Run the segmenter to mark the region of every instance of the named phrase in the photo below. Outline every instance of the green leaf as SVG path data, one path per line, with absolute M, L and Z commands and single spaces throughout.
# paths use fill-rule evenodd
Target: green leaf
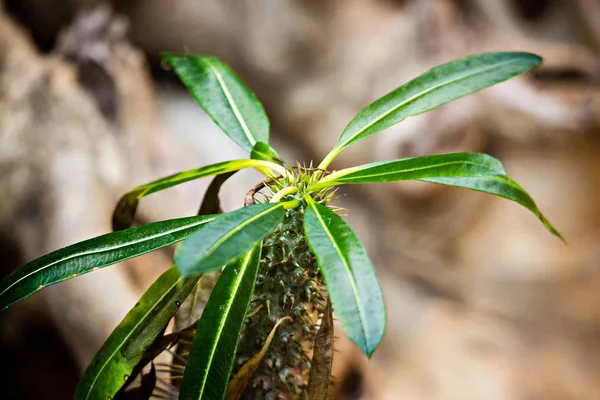
M 133 221 L 139 200 L 148 195 L 195 179 L 222 174 L 246 168 L 269 169 L 276 171 L 283 175 L 286 173 L 285 169 L 279 165 L 271 162 L 260 160 L 243 159 L 223 162 L 177 173 L 139 186 L 124 195 L 119 201 L 113 214 L 113 230 L 120 230 L 130 227 Z
M 220 174 L 213 178 L 206 191 L 199 209 L 198 215 L 219 214 L 223 213 L 221 205 L 219 194 L 221 188 L 224 183 L 233 175 L 238 171 L 234 171 Z
M 305 235 L 310 248 L 315 255 L 320 269 L 325 280 L 334 311 L 344 331 L 353 342 L 370 357 L 382 338 L 386 326 L 385 309 L 382 293 L 373 266 L 364 246 L 358 237 L 339 215 L 327 207 L 319 204 L 306 195 L 305 199 L 307 203 L 304 218 Z
M 251 152 L 250 157 L 251 159 L 269 161 L 282 165 L 283 165 L 283 161 L 279 155 L 271 146 L 266 143 L 262 142 L 257 142 L 254 146 Z
M 238 342 L 253 292 L 259 265 L 262 245 L 259 243 L 249 252 L 228 264 L 221 275 L 201 316 L 191 348 L 181 387 L 180 398 L 185 399 L 222 399 L 225 395 L 233 366 Z
M 524 189 L 507 176 L 500 161 L 490 156 L 479 153 L 452 153 L 372 163 L 337 171 L 327 176 L 310 189 L 313 190 L 324 187 L 342 184 L 375 183 L 410 180 L 417 180 L 451 186 L 460 187 L 491 194 L 514 201 L 525 207 L 538 217 L 547 229 L 556 236 L 562 239 L 560 234 L 540 211 L 534 201 Z
M 267 143 L 269 139 L 269 121 L 262 105 L 251 91 L 230 68 L 216 57 L 199 55 L 180 55 L 167 53 L 162 56 L 171 66 L 195 99 L 216 124 L 233 140 L 241 147 L 250 152 L 256 142 L 261 141 Z
M 183 240 L 199 227 L 213 220 L 216 216 L 199 216 L 162 221 L 107 234 L 78 243 L 55 251 L 34 260 L 17 270 L 0 282 L 0 311 L 46 287 L 75 277 L 131 258 L 136 257 Z
M 248 206 L 229 213 L 218 216 L 213 222 L 198 230 L 185 241 L 175 253 L 175 261 L 184 276 L 195 276 L 222 267 L 235 258 L 249 251 L 252 247 L 275 229 L 284 216 L 284 203 L 269 203 Z
M 175 313 L 179 306 L 189 294 L 197 282 L 198 278 L 188 279 L 181 277 L 176 267 L 171 267 L 154 282 L 111 334 L 85 371 L 76 391 L 75 398 L 79 400 L 105 400 L 113 397 L 125 383 L 136 366 L 143 356 L 146 349 L 151 346 Z
M 152 398 L 153 393 L 156 388 L 157 377 L 156 374 L 156 369 L 154 364 L 151 364 L 151 369 L 149 373 L 143 374 L 140 380 L 141 382 L 140 386 L 134 388 L 126 391 L 120 391 L 115 395 L 114 400 L 148 400 Z
M 142 373 L 145 367 L 150 364 L 163 352 L 178 342 L 182 334 L 181 332 L 176 332 L 164 335 L 164 332 L 168 326 L 165 326 L 161 335 L 157 336 L 153 343 L 145 349 L 143 355 L 130 374 L 128 380 L 121 388 L 115 399 L 119 399 L 119 394 L 122 394 L 133 382 L 137 381 L 138 376 Z M 182 307 L 180 305 L 175 315 L 175 317 Z M 197 285 L 192 289 L 192 293 L 194 292 L 198 285 Z M 182 304 L 185 304 L 185 300 Z M 187 300 L 190 296 L 188 295 Z
M 501 53 L 487 53 L 472 55 L 434 68 L 430 70 L 372 103 L 360 112 L 347 126 L 343 132 L 336 146 L 321 164 L 319 168 L 325 168 L 345 147 L 364 139 L 400 122 L 406 118 L 420 114 L 454 100 L 524 73 L 539 65 L 543 59 L 533 54 L 520 52 L 505 52 Z

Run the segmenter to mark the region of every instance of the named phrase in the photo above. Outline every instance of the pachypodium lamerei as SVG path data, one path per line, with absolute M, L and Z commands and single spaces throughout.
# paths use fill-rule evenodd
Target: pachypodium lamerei
M 0 282 L 0 311 L 50 285 L 182 241 L 174 255 L 174 266 L 161 275 L 113 332 L 85 372 L 76 392 L 76 399 L 105 399 L 127 398 L 126 387 L 141 373 L 141 386 L 136 389 L 147 397 L 153 393 L 157 372 L 153 360 L 157 354 L 176 345 L 186 345 L 190 354 L 176 353 L 177 364 L 170 368 L 172 381 L 183 379 L 169 390 L 184 399 L 291 398 L 324 399 L 330 377 L 333 311 L 346 335 L 370 358 L 384 335 L 386 316 L 383 296 L 372 264 L 363 244 L 333 206 L 337 186 L 415 180 L 470 189 L 506 198 L 528 208 L 552 234 L 560 236 L 524 189 L 508 177 L 500 161 L 481 153 L 453 153 L 377 162 L 330 172 L 329 165 L 343 149 L 408 118 L 531 70 L 540 64 L 542 58 L 525 52 L 479 53 L 433 68 L 364 108 L 346 127 L 336 145 L 318 166 L 288 165 L 269 144 L 269 121 L 260 102 L 228 66 L 212 56 L 165 54 L 164 58 L 208 115 L 231 139 L 251 154 L 248 159 L 228 161 L 182 172 L 136 187 L 120 199 L 113 216 L 114 232 L 55 251 L 27 264 Z M 132 227 L 138 202 L 147 195 L 191 180 L 213 176 L 198 215 Z M 222 214 L 218 197 L 221 185 L 236 171 L 251 167 L 265 175 L 265 180 L 250 189 L 241 209 Z M 204 277 L 218 277 L 199 320 L 188 328 L 165 335 L 166 326 Z

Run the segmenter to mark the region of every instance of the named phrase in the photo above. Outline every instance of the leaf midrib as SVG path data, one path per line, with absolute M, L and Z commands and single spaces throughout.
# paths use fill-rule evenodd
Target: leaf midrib
M 177 173 L 136 187 L 126 194 L 126 197 L 133 197 L 138 200 L 148 195 L 167 188 L 193 180 L 229 172 L 238 171 L 247 168 L 270 168 L 282 174 L 282 169 L 279 165 L 267 160 L 247 159 L 237 159 L 188 170 Z M 167 187 L 156 189 L 156 186 L 167 185 Z
M 235 102 L 224 81 L 223 77 L 218 70 L 212 63 L 209 59 L 205 58 L 201 60 L 212 70 L 216 77 L 220 87 L 225 95 L 230 106 L 233 112 L 249 142 L 253 146 L 255 145 L 256 141 L 252 135 Z
M 247 253 L 243 263 L 238 274 L 236 274 L 237 280 L 233 290 L 230 292 L 235 294 L 229 298 L 225 310 L 219 323 L 218 330 L 219 335 L 210 350 L 210 354 L 207 363 L 206 373 L 204 374 L 199 392 L 199 399 L 201 399 L 207 382 L 210 368 L 211 368 L 218 344 L 221 340 L 221 333 L 226 322 L 237 294 L 247 268 L 248 264 L 253 257 L 254 248 Z
M 480 167 L 489 170 L 495 173 L 492 175 L 504 176 L 504 175 L 486 166 L 472 162 L 468 161 L 455 161 L 449 162 L 436 164 L 427 166 L 404 169 L 400 171 L 385 172 L 379 173 L 375 173 L 365 176 L 370 178 L 377 177 L 394 174 L 411 172 L 452 165 L 455 164 L 468 164 Z M 325 179 L 322 181 L 326 182 L 330 181 L 337 182 L 342 182 L 341 179 L 351 179 L 352 177 L 348 175 L 350 175 L 364 171 L 369 168 L 375 168 L 385 166 L 385 163 L 374 166 L 365 167 L 364 169 L 358 169 L 351 171 L 344 175 L 340 174 L 340 175 L 331 179 Z M 473 175 L 473 177 L 482 176 L 489 176 L 487 175 Z M 340 173 L 343 171 L 339 171 Z
M 86 399 L 88 399 L 92 390 L 94 387 L 96 382 L 106 366 L 108 365 L 118 351 L 123 345 L 133 334 L 136 330 L 148 316 L 150 314 L 155 310 L 155 306 L 150 308 L 133 328 L 130 333 L 126 336 L 119 346 L 117 346 L 114 352 L 108 357 L 106 362 L 102 366 L 96 375 L 86 395 Z M 158 304 L 181 282 L 186 278 L 179 278 L 159 299 L 159 300 L 153 304 Z
M 235 160 L 222 162 L 215 164 L 202 167 L 179 172 L 153 182 L 141 185 L 133 189 L 130 193 L 134 193 L 137 191 L 141 191 L 135 197 L 139 199 L 155 191 L 151 191 L 155 186 L 163 184 L 170 184 L 174 182 L 183 183 L 191 180 L 226 172 L 230 172 L 234 170 L 239 170 L 244 168 L 253 166 L 255 160 L 243 159 Z
M 209 257 L 226 241 L 238 232 L 243 229 L 249 224 L 262 217 L 266 214 L 274 211 L 283 205 L 283 203 L 277 203 L 277 204 L 262 211 L 246 219 L 232 229 L 228 231 L 222 236 L 212 245 L 207 250 L 204 254 L 202 258 L 197 262 L 194 265 L 201 263 L 201 261 L 205 260 Z
M 107 247 L 91 251 L 87 251 L 76 253 L 64 258 L 62 258 L 33 271 L 14 282 L 0 293 L 0 297 L 14 286 L 34 274 L 45 270 L 59 263 L 68 261 L 72 259 L 87 255 L 92 255 L 115 250 L 141 243 L 165 236 L 202 224 L 213 221 L 216 217 L 210 218 L 204 219 L 195 223 L 174 229 L 167 232 L 162 232 L 151 236 L 147 236 L 138 240 L 133 241 L 121 246 Z M 126 258 L 122 260 L 128 259 Z
M 367 337 L 365 328 L 367 324 L 366 320 L 367 321 L 364 310 L 362 308 L 362 304 L 357 300 L 361 297 L 358 294 L 358 289 L 356 286 L 356 279 L 353 271 L 348 260 L 342 251 L 334 237 L 331 234 L 327 226 L 322 218 L 320 213 L 316 207 L 314 201 L 310 199 L 309 203 L 330 240 L 345 266 L 351 278 L 350 281 L 354 296 L 362 323 L 361 328 L 366 345 L 370 347 L 370 341 Z
M 452 84 L 469 77 L 484 73 L 488 71 L 514 62 L 516 60 L 512 59 L 477 71 L 473 73 L 468 73 L 451 80 L 443 82 L 408 99 L 387 111 L 343 142 L 337 147 L 342 148 L 346 146 L 358 136 L 379 122 L 386 117 L 400 108 L 413 102 L 435 90 L 443 86 Z

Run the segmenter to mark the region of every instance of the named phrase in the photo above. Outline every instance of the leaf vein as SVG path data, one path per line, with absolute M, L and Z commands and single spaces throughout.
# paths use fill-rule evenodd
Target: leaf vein
M 208 59 L 203 59 L 203 60 L 213 72 L 216 78 L 231 107 L 234 114 L 246 136 L 253 147 L 256 142 L 240 112 L 232 96 L 223 79 L 223 77 L 218 70 Z
M 504 62 L 496 64 L 490 67 L 484 68 L 472 73 L 466 73 L 452 80 L 445 81 L 426 90 L 404 101 L 388 110 L 347 139 L 336 147 L 342 148 L 346 146 L 358 136 L 373 126 L 392 113 L 398 110 L 398 109 L 411 103 L 439 88 L 445 86 L 458 82 L 469 77 L 484 73 L 504 65 L 515 62 L 513 60 L 509 60 Z
M 104 247 L 96 250 L 79 252 L 52 262 L 40 268 L 33 271 L 14 282 L 2 291 L 0 294 L 1 296 L 18 283 L 28 278 L 32 275 L 45 270 L 62 262 L 68 261 L 83 256 L 103 253 L 108 251 L 117 250 L 137 244 L 149 241 L 158 238 L 173 234 L 205 223 L 213 221 L 216 218 L 208 218 L 186 226 L 175 228 L 172 230 L 145 237 L 141 239 L 132 241 L 125 244 L 111 247 Z
M 331 234 L 315 205 L 314 201 L 311 200 L 309 204 L 315 213 L 324 230 L 332 243 L 336 251 L 340 257 L 346 268 L 349 274 L 351 286 L 354 294 L 354 298 L 356 299 L 356 303 L 361 321 L 361 328 L 365 341 L 369 342 L 366 331 L 365 326 L 367 324 L 367 320 L 361 302 L 358 300 L 360 299 L 356 285 L 356 278 L 350 266 L 349 261 L 342 251 L 334 237 Z M 369 343 L 365 344 L 369 346 Z

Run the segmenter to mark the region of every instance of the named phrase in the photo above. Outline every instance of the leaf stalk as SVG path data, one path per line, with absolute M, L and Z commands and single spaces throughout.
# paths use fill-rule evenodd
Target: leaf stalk
M 288 195 L 296 193 L 299 191 L 299 188 L 294 186 L 290 186 L 292 187 L 287 187 L 282 189 L 276 193 L 275 194 L 271 199 L 270 202 L 273 203 L 279 202 L 282 198 Z

